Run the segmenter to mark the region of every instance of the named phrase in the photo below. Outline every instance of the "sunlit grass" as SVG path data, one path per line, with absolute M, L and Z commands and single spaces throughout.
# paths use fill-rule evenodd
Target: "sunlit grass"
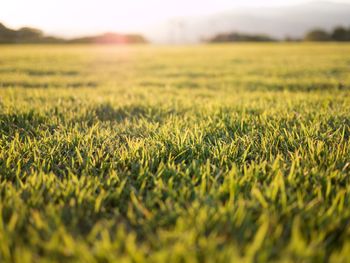
M 346 262 L 349 256 L 350 240 L 349 224 L 350 216 L 350 147 L 349 142 L 350 126 L 350 45 L 321 44 L 262 44 L 180 47 L 0 46 L 0 262 L 78 261 L 85 262 L 168 262 L 307 261 L 321 261 Z

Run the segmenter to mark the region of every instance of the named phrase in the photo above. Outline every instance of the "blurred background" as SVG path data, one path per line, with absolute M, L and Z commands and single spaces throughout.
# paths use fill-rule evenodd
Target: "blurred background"
M 0 42 L 5 43 L 41 42 L 60 43 L 114 43 L 123 44 L 128 43 L 191 44 L 205 42 L 262 41 L 350 41 L 350 0 L 337 1 L 333 0 L 319 1 L 297 0 L 286 0 L 282 1 L 272 0 L 218 0 L 214 1 L 186 0 L 149 0 L 145 1 L 135 0 L 130 1 L 110 0 L 77 0 L 73 1 L 65 0 L 54 0 L 50 1 L 40 0 L 27 1 L 23 0 L 1 0 L 0 8 Z

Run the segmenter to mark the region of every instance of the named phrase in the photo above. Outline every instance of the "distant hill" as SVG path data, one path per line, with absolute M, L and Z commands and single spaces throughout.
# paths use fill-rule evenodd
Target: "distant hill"
M 350 4 L 319 1 L 291 6 L 251 8 L 239 8 L 220 13 L 204 16 L 175 18 L 160 24 L 148 30 L 146 36 L 154 42 L 163 43 L 192 43 L 199 42 L 203 39 L 207 39 L 222 32 L 244 32 L 247 34 L 265 34 L 278 39 L 284 39 L 285 37 L 302 38 L 306 32 L 314 28 L 322 28 L 326 30 L 330 30 L 335 27 L 341 25 L 346 27 L 350 27 Z
M 43 32 L 40 30 L 34 28 L 26 27 L 21 28 L 18 30 L 9 29 L 1 23 L 0 24 L 0 43 L 8 43 L 6 44 L 15 43 L 62 43 L 66 40 L 62 39 L 48 36 L 45 36 Z
M 1 23 L 0 24 L 0 43 L 4 44 L 29 43 L 66 43 L 95 44 L 136 44 L 147 43 L 147 41 L 142 35 L 134 34 L 128 34 L 106 33 L 101 35 L 95 36 L 84 37 L 71 39 L 66 39 L 49 36 L 46 36 L 41 30 L 33 28 L 27 27 L 20 28 L 19 30 L 15 30 L 8 28 Z
M 143 36 L 136 34 L 122 34 L 110 33 L 106 33 L 101 35 L 96 36 L 77 38 L 66 41 L 69 43 L 82 43 L 107 44 L 124 44 L 143 43 L 147 43 L 147 41 Z

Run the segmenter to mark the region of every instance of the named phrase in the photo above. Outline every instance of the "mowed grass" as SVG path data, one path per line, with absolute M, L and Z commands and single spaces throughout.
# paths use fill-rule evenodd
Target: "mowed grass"
M 242 44 L 183 47 L 160 47 L 144 46 L 124 47 L 100 46 L 0 46 L 0 262 L 275 262 L 349 262 L 350 253 L 350 44 Z

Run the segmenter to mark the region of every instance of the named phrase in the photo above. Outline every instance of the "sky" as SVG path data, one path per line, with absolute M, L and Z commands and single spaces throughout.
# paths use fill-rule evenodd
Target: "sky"
M 0 21 L 9 27 L 18 28 L 22 26 L 30 26 L 39 28 L 50 34 L 68 36 L 76 36 L 93 33 L 110 31 L 121 32 L 138 32 L 149 26 L 166 21 L 174 17 L 197 16 L 216 13 L 237 8 L 248 7 L 292 5 L 307 2 L 310 0 L 0 0 Z M 350 2 L 350 0 L 344 0 L 340 2 Z

